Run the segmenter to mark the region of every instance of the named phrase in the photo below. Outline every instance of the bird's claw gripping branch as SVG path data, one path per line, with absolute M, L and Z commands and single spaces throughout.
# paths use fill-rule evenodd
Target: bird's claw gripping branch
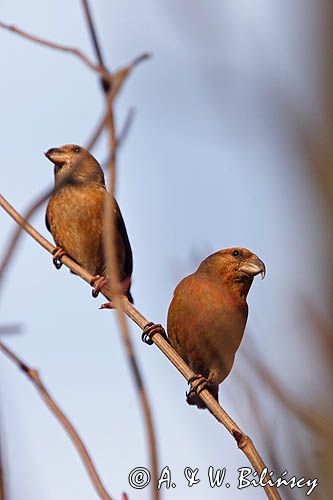
M 65 254 L 65 251 L 60 247 L 56 247 L 54 251 L 53 252 L 53 263 L 57 270 L 59 270 L 62 266 L 63 265 L 61 259 Z
M 151 345 L 155 342 L 153 342 L 152 337 L 157 333 L 161 334 L 166 341 L 169 342 L 168 338 L 164 329 L 161 324 L 154 324 L 153 322 L 149 322 L 144 328 L 142 333 L 141 338 L 143 342 L 149 345 Z

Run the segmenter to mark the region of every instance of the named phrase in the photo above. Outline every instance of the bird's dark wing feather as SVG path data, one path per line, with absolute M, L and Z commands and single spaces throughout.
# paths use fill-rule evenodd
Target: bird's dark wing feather
M 123 239 L 125 246 L 125 259 L 124 270 L 127 276 L 131 276 L 133 271 L 133 258 L 132 251 L 130 243 L 125 224 L 124 220 L 121 213 L 120 209 L 116 200 L 115 201 L 115 209 L 116 211 L 115 224 Z
M 47 210 L 46 212 L 45 215 L 45 224 L 49 232 L 51 233 L 51 230 L 47 214 Z

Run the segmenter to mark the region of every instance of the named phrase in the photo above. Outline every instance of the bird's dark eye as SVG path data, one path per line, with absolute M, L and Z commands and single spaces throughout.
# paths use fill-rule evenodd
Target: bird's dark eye
M 232 253 L 233 256 L 236 257 L 240 255 L 240 252 L 238 250 L 234 250 Z
M 80 153 L 80 148 L 79 147 L 75 147 L 74 150 L 75 153 Z

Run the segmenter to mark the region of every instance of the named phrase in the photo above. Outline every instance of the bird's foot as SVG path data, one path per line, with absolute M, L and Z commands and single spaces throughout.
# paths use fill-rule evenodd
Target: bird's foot
M 93 297 L 96 298 L 99 294 L 103 287 L 108 286 L 110 289 L 110 280 L 100 275 L 94 275 L 91 280 L 90 283 L 93 288 L 92 293 Z M 131 286 L 131 277 L 126 277 L 125 279 L 120 282 L 120 289 L 122 294 L 126 295 L 128 292 Z
M 109 302 L 105 303 L 104 303 L 100 305 L 99 309 L 115 309 L 115 307 L 112 301 Z
M 103 287 L 108 286 L 109 290 L 111 288 L 109 279 L 103 276 L 97 275 L 91 279 L 90 283 L 93 288 L 92 295 L 95 299 L 97 297 L 103 288 Z M 121 294 L 128 295 L 131 284 L 131 277 L 127 277 L 121 281 L 120 286 Z M 113 309 L 116 307 L 111 299 L 110 302 L 101 305 L 99 309 Z
M 152 339 L 153 336 L 157 333 L 161 334 L 165 340 L 169 343 L 169 340 L 163 327 L 159 324 L 155 324 L 151 322 L 145 325 L 141 338 L 143 342 L 149 345 L 151 345 L 154 343 Z
M 202 390 L 206 389 L 209 384 L 209 381 L 204 377 L 200 374 L 191 377 L 188 381 L 188 382 L 191 386 L 191 387 L 190 391 L 186 393 L 187 398 L 193 394 L 199 394 L 203 391 Z
M 61 258 L 65 255 L 65 251 L 60 247 L 57 246 L 53 251 L 52 253 L 53 255 L 53 263 L 56 268 L 57 269 L 59 270 L 62 266 Z
M 92 296 L 95 298 L 97 298 L 99 294 L 103 287 L 104 287 L 108 284 L 108 280 L 104 276 L 96 275 L 94 276 L 93 276 L 90 282 L 90 284 L 93 288 L 92 292 Z

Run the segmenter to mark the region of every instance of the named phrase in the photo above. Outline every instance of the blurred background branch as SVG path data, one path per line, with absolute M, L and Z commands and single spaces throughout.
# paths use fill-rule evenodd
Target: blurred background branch
M 102 76 L 101 82 L 105 97 L 106 116 L 105 125 L 108 132 L 108 143 L 109 147 L 108 164 L 109 183 L 105 199 L 104 214 L 104 250 L 106 258 L 106 276 L 111 277 L 111 293 L 112 301 L 115 307 L 120 331 L 122 336 L 129 367 L 133 376 L 138 394 L 144 419 L 150 457 L 150 467 L 152 479 L 151 488 L 152 496 L 155 500 L 159 500 L 158 477 L 158 453 L 154 421 L 145 385 L 129 333 L 121 298 L 121 291 L 120 276 L 117 261 L 116 232 L 115 222 L 116 206 L 115 196 L 116 186 L 116 165 L 118 140 L 114 118 L 113 101 L 117 91 L 116 86 L 112 85 L 112 80 Z M 81 0 L 84 10 L 97 59 L 102 68 L 105 68 L 102 52 L 93 20 L 91 11 L 87 0 Z M 142 61 L 142 57 L 136 60 Z M 125 78 L 125 72 L 121 73 Z
M 26 374 L 29 379 L 33 384 L 41 397 L 49 409 L 58 420 L 63 427 L 73 443 L 82 461 L 99 497 L 103 500 L 112 500 L 111 496 L 109 495 L 102 482 L 94 464 L 86 447 L 75 428 L 63 412 L 50 394 L 42 380 L 37 370 L 30 367 L 24 362 L 10 349 L 4 343 L 0 341 L 0 349 L 11 361 L 15 363 L 18 368 Z

